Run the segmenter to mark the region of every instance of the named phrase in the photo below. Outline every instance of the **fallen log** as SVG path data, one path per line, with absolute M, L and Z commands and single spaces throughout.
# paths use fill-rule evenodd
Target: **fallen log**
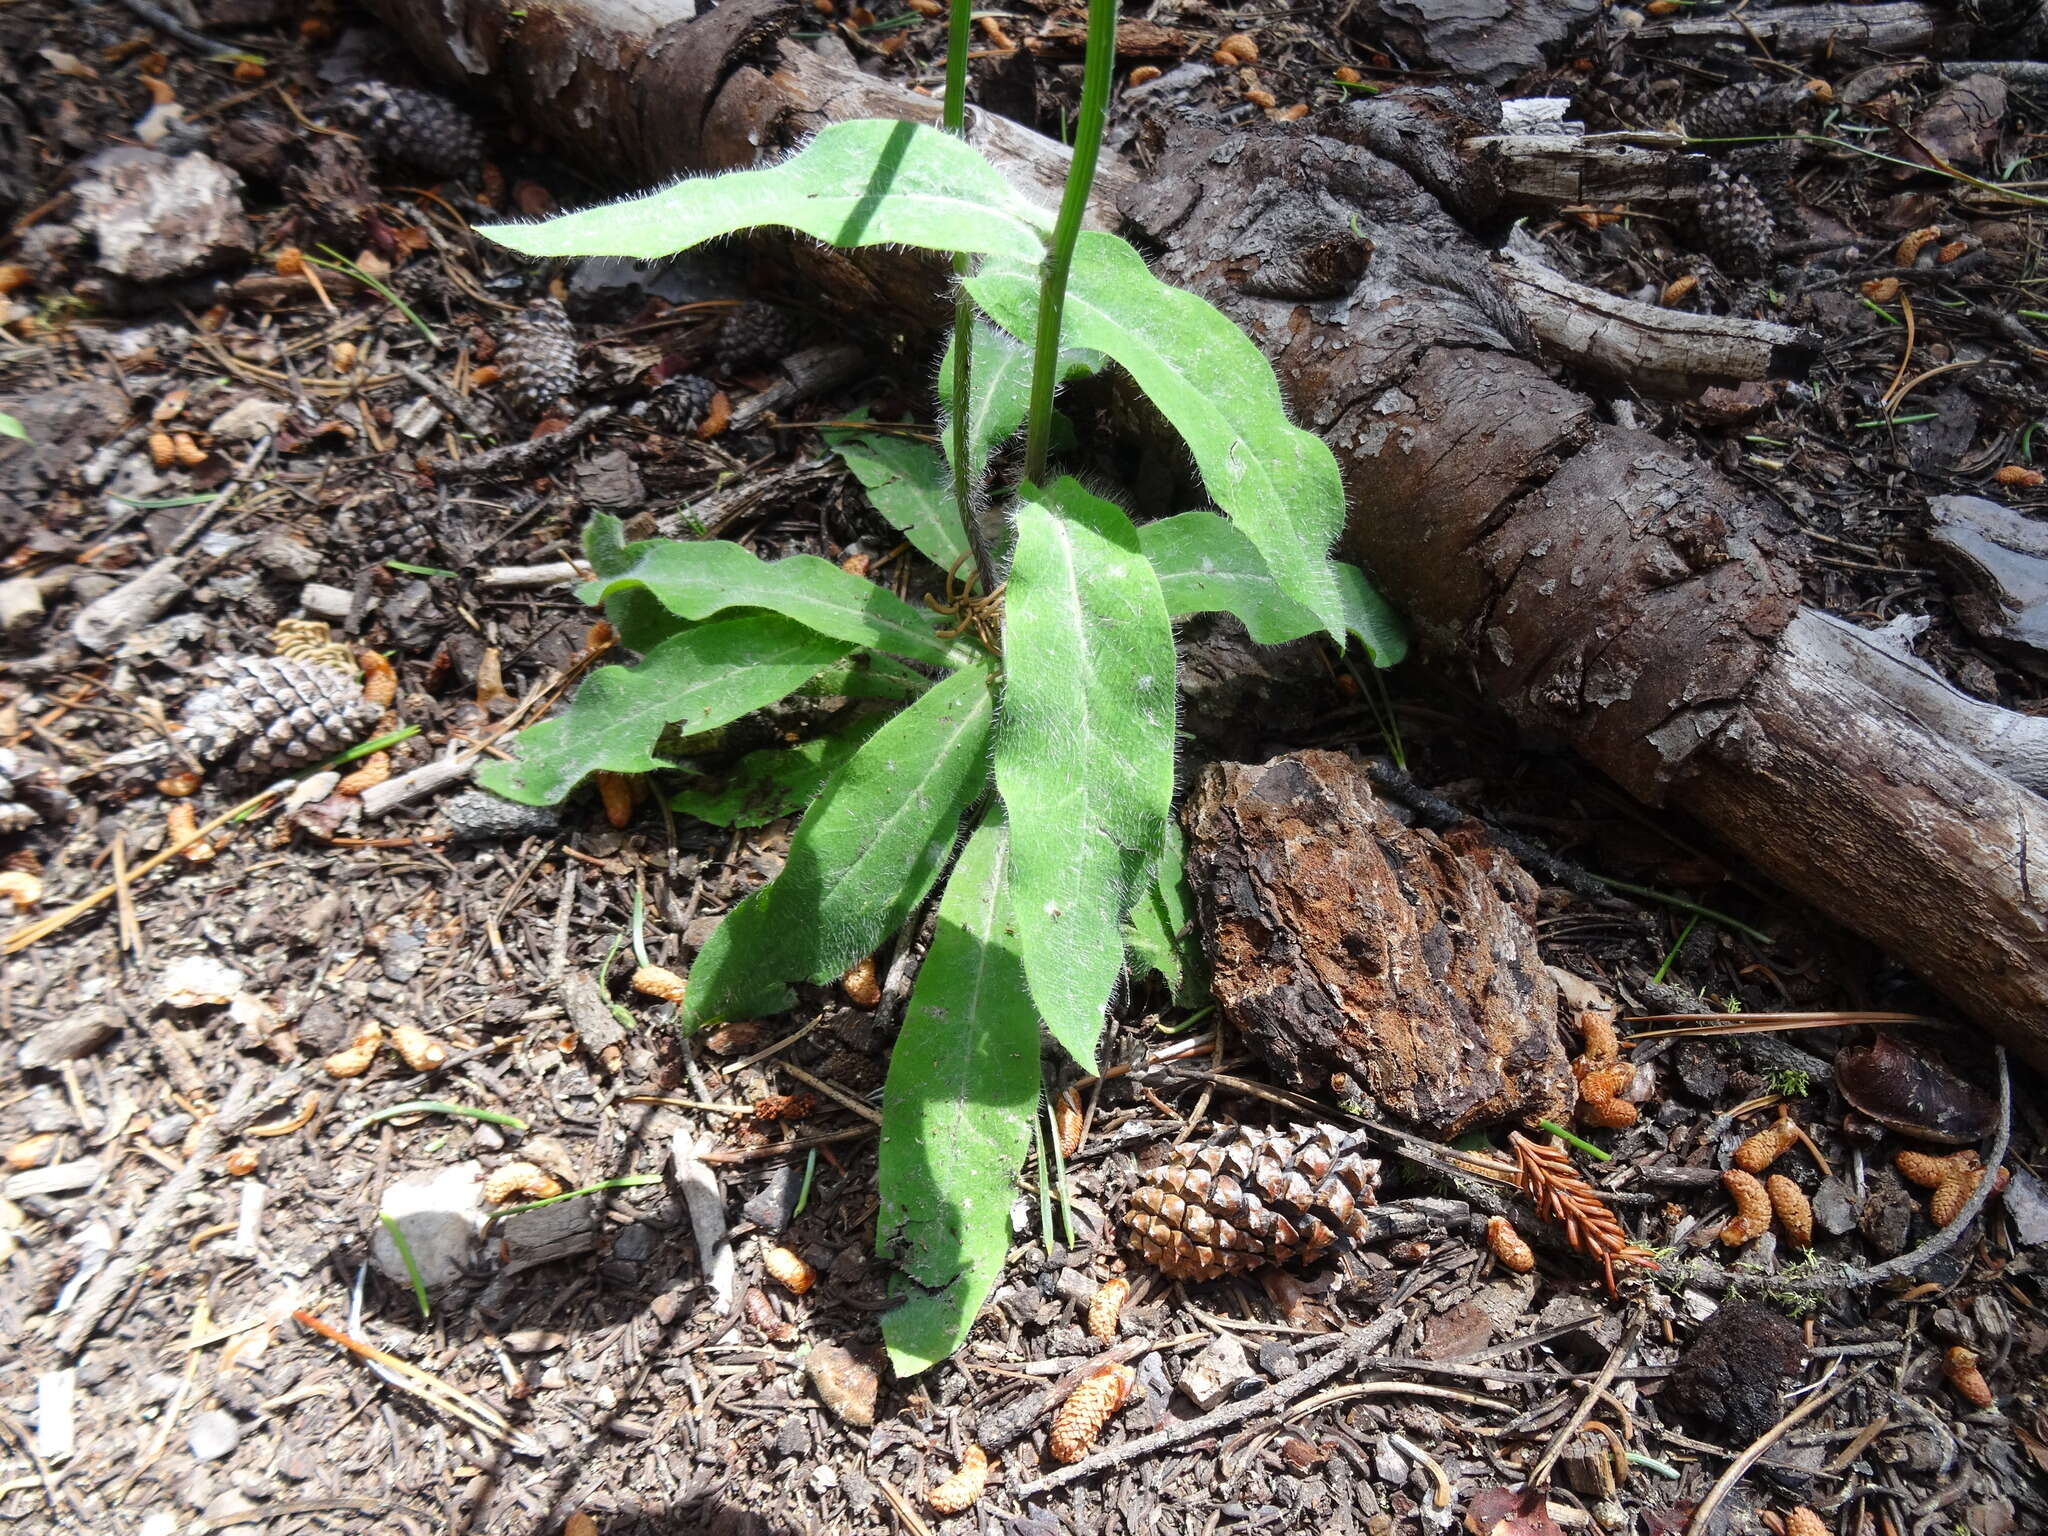
M 1496 278 L 1490 254 L 1446 209 L 1477 223 L 1499 208 L 1498 185 L 1459 146 L 1501 128 L 1498 104 L 1481 91 L 1401 92 L 1294 124 L 1238 128 L 1163 115 L 1143 128 L 1144 184 L 1112 162 L 1102 193 L 1153 243 L 1161 273 L 1222 305 L 1272 359 L 1300 417 L 1337 451 L 1353 506 L 1347 542 L 1434 650 L 1528 729 L 1566 742 L 1646 803 L 1686 808 L 1785 885 L 1918 971 L 1960 1009 L 2037 1065 L 2048 1063 L 2048 805 L 1900 709 L 1814 645 L 1798 597 L 1796 531 L 1708 466 L 1652 436 L 1603 423 L 1594 404 L 1531 359 L 1528 326 Z M 842 116 L 932 118 L 933 101 L 839 69 L 779 36 L 791 13 L 758 0 L 732 0 L 699 21 L 665 23 L 627 0 L 577 0 L 531 12 L 511 0 L 375 0 L 376 8 L 429 62 L 501 95 L 583 160 L 632 183 L 753 161 Z M 808 296 L 879 323 L 934 327 L 945 288 L 929 265 L 884 249 L 848 257 L 784 243 L 818 283 Z M 1064 167 L 1064 150 L 1017 127 L 980 117 L 973 135 L 1020 186 L 1048 190 Z M 1316 269 L 1300 253 L 1344 232 L 1373 242 L 1362 277 L 1286 294 L 1267 275 Z M 1262 276 L 1256 295 L 1237 283 L 1248 270 Z
M 1548 355 L 1658 395 L 1688 399 L 1710 386 L 1769 379 L 1802 379 L 1821 353 L 1819 336 L 1769 321 L 1691 313 L 1625 299 L 1578 283 L 1547 267 L 1528 240 L 1512 241 L 1498 256 L 1498 277 Z

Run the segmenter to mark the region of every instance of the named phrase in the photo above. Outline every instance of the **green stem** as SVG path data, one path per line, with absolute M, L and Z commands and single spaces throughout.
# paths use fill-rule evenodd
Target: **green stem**
M 1029 401 L 1025 479 L 1035 486 L 1042 483 L 1045 477 L 1065 294 L 1072 259 L 1097 165 L 1115 57 L 1117 0 L 1089 0 L 1087 42 L 1080 110 L 1075 128 L 1070 169 L 1043 273 L 1036 324 L 1034 361 Z
M 956 290 L 953 336 L 952 410 L 948 428 L 953 493 L 958 517 L 972 553 L 982 591 L 987 594 L 995 589 L 994 562 L 974 509 L 969 460 L 969 398 L 970 360 L 974 310 L 964 284 L 971 271 L 971 257 L 962 251 L 953 256 Z M 973 7 L 970 0 L 950 0 L 948 46 L 942 113 L 943 128 L 957 135 L 964 135 L 966 80 Z

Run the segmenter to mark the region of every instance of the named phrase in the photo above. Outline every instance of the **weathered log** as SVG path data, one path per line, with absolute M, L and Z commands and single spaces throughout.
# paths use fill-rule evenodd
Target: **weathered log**
M 1352 1094 L 1437 1140 L 1510 1119 L 1566 1118 L 1577 1097 L 1557 1026 L 1557 986 L 1541 962 L 1531 921 L 1539 884 L 1473 827 L 1438 833 L 1407 827 L 1375 796 L 1365 772 L 1341 753 L 1302 752 L 1259 765 L 1215 764 L 1203 770 L 1184 807 L 1189 872 L 1218 1005 L 1224 1016 L 1287 1081 L 1313 1092 L 1329 1091 L 1333 1073 L 1350 1078 Z
M 1490 160 L 1506 204 L 1516 211 L 1537 210 L 1548 212 L 1571 206 L 1607 207 L 1622 202 L 1640 209 L 1685 207 L 1697 200 L 1709 162 L 1705 156 L 1679 153 L 1685 141 L 1680 135 L 1613 134 L 1583 135 L 1546 133 L 1474 136 L 1463 143 L 1466 155 Z
M 1871 4 L 1827 4 L 1777 7 L 1754 14 L 1679 15 L 1646 23 L 1633 34 L 1643 44 L 1671 43 L 1706 48 L 1729 44 L 1741 49 L 1753 44 L 1765 47 L 1778 57 L 1811 57 L 1841 51 L 1895 55 L 1922 53 L 1938 58 L 1957 57 L 1975 39 L 1976 27 L 1960 9 L 1946 10 L 1914 0 L 1885 0 Z
M 1946 496 L 1933 499 L 1925 542 L 1927 557 L 1942 567 L 1955 585 L 1954 606 L 1958 617 L 1981 640 L 2038 676 L 2048 676 L 2048 527 L 1996 502 L 1973 496 Z
M 1498 275 L 1547 354 L 1655 394 L 1687 399 L 1709 386 L 1756 380 L 1803 378 L 1820 354 L 1820 337 L 1782 324 L 1742 318 L 1694 314 L 1617 297 L 1565 278 L 1513 240 L 1498 256 Z
M 1647 803 L 1683 805 L 1799 893 L 1916 969 L 1966 1013 L 2040 1065 L 2048 1061 L 2048 871 L 2036 869 L 2048 808 L 1799 644 L 1796 532 L 1713 470 L 1655 437 L 1602 424 L 1592 403 L 1531 360 L 1527 327 L 1495 277 L 1489 255 L 1445 209 L 1478 219 L 1498 208 L 1498 190 L 1458 146 L 1501 125 L 1471 94 L 1439 90 L 1355 105 L 1294 125 L 1156 121 L 1144 137 L 1145 184 L 1112 159 L 1104 189 L 1155 247 L 1160 272 L 1220 303 L 1272 359 L 1298 413 L 1336 449 L 1353 503 L 1347 546 L 1411 616 L 1424 641 L 1527 727 L 1565 741 Z M 586 161 L 634 181 L 749 162 L 842 115 L 931 118 L 932 101 L 835 68 L 775 36 L 784 13 L 755 0 L 730 0 L 701 21 L 669 24 L 623 0 L 580 0 L 530 13 L 511 0 L 375 0 L 380 11 L 429 60 L 499 91 Z M 929 265 L 883 250 L 812 262 L 815 294 L 875 323 L 938 323 L 943 291 Z M 1374 253 L 1356 283 L 1290 297 L 1240 288 L 1241 274 L 1298 265 L 1298 246 L 1336 230 L 1371 239 Z M 1047 191 L 1065 152 L 1021 129 L 982 119 L 976 133 L 1019 186 Z

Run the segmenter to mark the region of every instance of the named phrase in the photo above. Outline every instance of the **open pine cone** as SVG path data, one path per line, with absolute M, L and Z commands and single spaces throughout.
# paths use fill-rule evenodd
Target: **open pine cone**
M 238 656 L 225 659 L 226 682 L 193 695 L 185 705 L 180 743 L 204 762 L 222 761 L 234 752 L 233 769 L 244 774 L 276 774 L 328 757 L 364 739 L 381 715 L 381 707 L 365 701 L 353 676 L 334 667 L 282 657 Z
M 1243 1127 L 1220 1133 L 1208 1141 L 1176 1148 L 1166 1163 L 1148 1173 L 1126 1210 L 1131 1244 L 1143 1258 L 1168 1275 L 1200 1281 L 1278 1264 L 1311 1263 L 1364 1233 L 1363 1208 L 1374 1205 L 1381 1163 L 1359 1154 L 1367 1139 L 1325 1126 L 1294 1125 L 1275 1130 Z

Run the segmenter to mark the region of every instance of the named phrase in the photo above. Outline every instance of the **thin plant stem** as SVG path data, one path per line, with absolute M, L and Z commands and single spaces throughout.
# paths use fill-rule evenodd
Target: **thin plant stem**
M 1066 285 L 1096 168 L 1105 119 L 1115 53 L 1117 0 L 1089 0 L 1086 54 L 1080 108 L 1075 127 L 1070 168 L 1042 276 L 1036 324 L 1034 360 L 1029 400 L 1025 479 L 1035 486 L 1045 479 Z
M 973 329 L 973 306 L 964 284 L 971 271 L 971 257 L 962 251 L 952 257 L 956 281 L 951 394 L 953 405 L 947 428 L 955 508 L 972 554 L 983 593 L 993 592 L 996 584 L 993 558 L 975 512 L 968 459 L 970 358 Z M 950 0 L 948 46 L 942 113 L 942 127 L 956 135 L 964 135 L 966 78 L 973 10 L 971 0 Z

